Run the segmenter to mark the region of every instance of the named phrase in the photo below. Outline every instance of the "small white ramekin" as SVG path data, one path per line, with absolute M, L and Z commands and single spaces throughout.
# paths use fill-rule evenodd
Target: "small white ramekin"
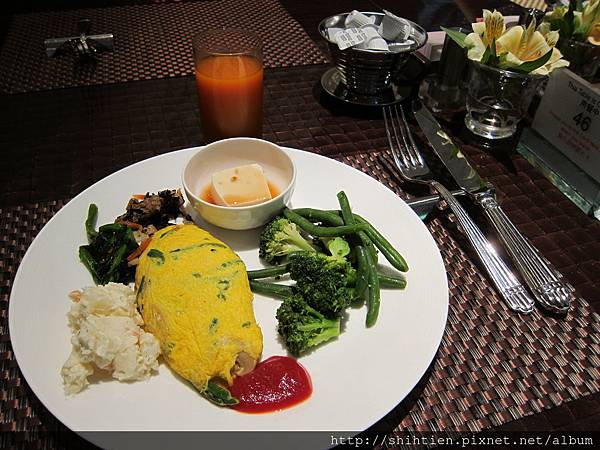
M 192 206 L 205 221 L 226 229 L 237 230 L 245 230 L 262 226 L 279 213 L 288 203 L 294 190 L 296 178 L 296 169 L 292 160 L 285 150 L 270 142 L 253 138 L 231 138 L 212 143 L 199 150 L 188 162 L 183 170 L 182 181 L 186 197 Z M 278 190 L 278 195 L 268 201 L 254 205 L 235 207 L 220 206 L 208 202 L 201 198 L 202 194 L 210 184 L 213 173 L 229 168 L 255 163 L 262 165 L 267 180 Z

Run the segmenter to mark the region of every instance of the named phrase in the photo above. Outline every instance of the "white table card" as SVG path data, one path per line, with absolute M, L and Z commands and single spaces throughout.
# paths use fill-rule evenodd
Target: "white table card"
M 600 182 L 600 91 L 594 88 L 583 79 L 568 70 L 558 70 L 551 76 L 531 127 L 535 130 L 596 181 Z

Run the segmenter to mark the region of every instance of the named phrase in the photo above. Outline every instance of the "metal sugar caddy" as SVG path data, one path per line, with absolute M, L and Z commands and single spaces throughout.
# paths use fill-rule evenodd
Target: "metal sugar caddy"
M 337 43 L 333 41 L 328 32 L 329 29 L 344 28 L 346 20 L 350 12 L 331 16 L 322 20 L 318 27 L 319 33 L 327 41 L 328 47 L 334 66 L 326 71 L 321 78 L 321 85 L 326 92 L 342 101 L 358 105 L 375 106 L 392 104 L 402 100 L 405 96 L 398 82 L 398 78 L 412 53 L 422 47 L 427 41 L 427 32 L 419 25 L 406 19 L 401 19 L 411 26 L 408 36 L 400 40 L 388 41 L 389 50 L 380 50 L 351 47 L 344 49 L 340 49 Z M 378 27 L 386 14 L 375 12 L 363 12 L 371 21 L 370 25 Z

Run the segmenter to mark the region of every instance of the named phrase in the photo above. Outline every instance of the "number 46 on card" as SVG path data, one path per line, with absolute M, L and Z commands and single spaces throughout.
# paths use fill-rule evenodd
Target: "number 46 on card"
M 596 181 L 600 182 L 600 90 L 594 88 L 587 82 L 567 69 L 562 69 L 553 73 L 549 81 L 532 125 L 535 130 Z

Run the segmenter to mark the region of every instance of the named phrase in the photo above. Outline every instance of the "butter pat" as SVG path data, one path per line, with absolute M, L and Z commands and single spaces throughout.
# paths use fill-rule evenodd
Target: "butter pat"
M 212 175 L 211 193 L 214 201 L 217 205 L 226 206 L 247 206 L 263 202 L 272 198 L 267 181 L 261 166 L 258 164 L 251 164 L 223 170 Z

